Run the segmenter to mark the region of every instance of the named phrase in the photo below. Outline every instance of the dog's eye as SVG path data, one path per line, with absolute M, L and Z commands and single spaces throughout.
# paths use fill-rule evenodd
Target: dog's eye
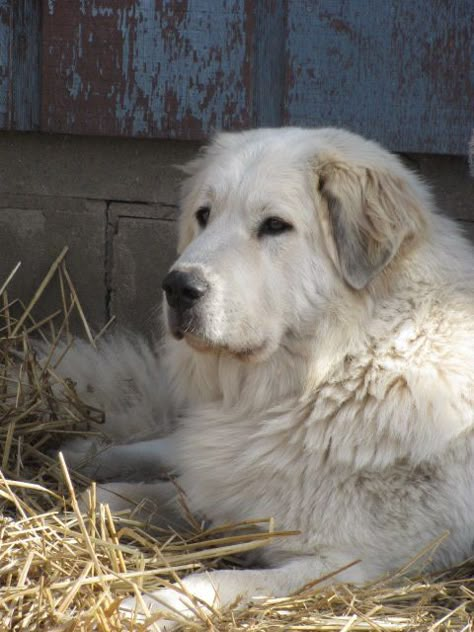
M 258 238 L 267 235 L 272 236 L 279 235 L 285 232 L 287 232 L 293 229 L 292 225 L 279 218 L 275 217 L 269 217 L 263 221 L 259 227 L 258 232 Z
M 208 222 L 210 213 L 210 207 L 204 206 L 198 209 L 195 214 L 198 223 L 201 228 L 205 228 Z

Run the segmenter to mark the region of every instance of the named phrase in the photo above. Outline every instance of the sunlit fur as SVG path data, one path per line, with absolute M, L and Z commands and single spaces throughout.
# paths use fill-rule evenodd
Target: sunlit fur
M 189 590 L 206 597 L 214 584 L 221 604 L 240 594 L 249 599 L 257 590 L 278 595 L 296 589 L 294 564 L 300 564 L 297 576 L 301 583 L 354 560 L 362 560 L 343 577 L 360 582 L 400 567 L 431 541 L 449 530 L 449 536 L 429 559 L 429 568 L 455 563 L 472 554 L 474 515 L 474 274 L 472 249 L 453 222 L 438 214 L 427 187 L 396 158 L 376 144 L 343 130 L 286 128 L 219 135 L 188 168 L 183 190 L 178 259 L 173 268 L 200 270 L 212 288 L 200 306 L 194 335 L 201 346 L 167 337 L 162 345 L 160 374 L 145 370 L 141 353 L 132 343 L 122 351 L 135 381 L 151 385 L 139 393 L 145 395 L 159 382 L 166 385 L 156 406 L 179 419 L 176 435 L 179 481 L 193 510 L 219 524 L 272 515 L 277 529 L 299 529 L 302 535 L 281 540 L 264 550 L 262 564 L 280 569 L 262 571 L 255 583 L 246 571 L 233 571 L 227 579 L 215 572 L 208 581 L 196 575 L 187 580 Z M 294 225 L 290 233 L 258 239 L 255 229 L 264 217 L 277 216 Z M 123 420 L 111 431 L 122 440 L 138 429 L 140 421 L 136 403 L 127 428 Z M 200 229 L 194 214 L 203 204 L 212 207 L 208 226 Z M 117 384 L 110 383 L 100 401 L 106 408 L 111 406 Z

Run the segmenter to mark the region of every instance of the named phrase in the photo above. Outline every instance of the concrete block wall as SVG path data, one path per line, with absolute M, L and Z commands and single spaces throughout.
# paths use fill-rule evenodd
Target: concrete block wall
M 199 145 L 191 142 L 9 133 L 4 131 L 0 136 L 0 282 L 20 259 L 23 263 L 11 287 L 11 294 L 28 301 L 51 264 L 64 246 L 69 245 L 68 266 L 91 325 L 97 331 L 115 314 L 118 325 L 149 334 L 156 329 L 156 312 L 161 299 L 161 280 L 175 257 L 177 195 L 181 174 L 175 167 L 185 162 L 195 155 Z M 469 177 L 467 160 L 461 157 L 410 154 L 404 157 L 408 165 L 419 172 L 433 187 L 440 207 L 460 222 L 474 240 L 474 178 Z M 43 298 L 41 310 L 46 314 L 53 311 L 58 295 L 52 286 Z
M 156 326 L 154 316 L 161 299 L 161 279 L 175 257 L 175 222 L 177 214 L 177 193 L 181 175 L 176 166 L 184 163 L 194 156 L 199 147 L 198 143 L 35 134 L 0 133 L 0 226 L 1 280 L 21 259 L 22 265 L 12 284 L 10 294 L 28 301 L 53 261 L 65 245 L 69 246 L 67 264 L 90 324 L 97 332 L 114 313 L 119 325 L 148 333 Z M 48 314 L 55 310 L 58 294 L 53 286 L 42 298 L 39 316 Z

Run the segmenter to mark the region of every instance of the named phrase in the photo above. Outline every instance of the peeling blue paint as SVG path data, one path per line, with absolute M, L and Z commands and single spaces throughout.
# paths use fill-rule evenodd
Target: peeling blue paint
M 472 0 L 457 0 L 453 2 L 430 2 L 426 0 L 413 0 L 409 2 L 369 0 L 346 1 L 322 0 L 288 0 L 288 75 L 290 79 L 285 107 L 285 121 L 300 125 L 336 125 L 345 126 L 384 143 L 395 150 L 410 152 L 465 153 L 470 131 L 474 122 L 474 4 Z
M 91 13 L 92 17 L 102 17 L 107 16 L 111 17 L 114 13 L 114 9 L 110 7 L 106 7 L 102 6 L 97 7 L 95 2 L 93 2 L 93 7 L 92 5 Z M 84 7 L 86 10 L 86 6 L 84 3 Z M 85 10 L 84 13 L 85 15 Z
M 51 131 L 70 131 L 67 126 L 70 118 L 63 106 L 75 112 L 75 129 L 85 133 L 99 133 L 127 135 L 145 135 L 202 139 L 212 127 L 232 128 L 249 126 L 253 121 L 252 85 L 250 65 L 253 56 L 254 34 L 249 21 L 250 0 L 219 0 L 212 4 L 204 0 L 120 0 L 115 3 L 100 3 L 92 0 L 86 4 L 86 14 L 73 9 L 70 4 L 57 5 L 54 16 L 46 21 L 44 48 L 47 53 L 47 64 L 57 68 L 56 73 L 52 69 L 44 78 L 44 99 L 59 100 L 61 108 L 51 110 L 43 105 L 44 126 Z M 82 24 L 83 30 L 77 30 L 77 24 Z
M 39 125 L 40 104 L 39 33 L 40 11 L 40 0 L 0 0 L 0 128 L 7 129 L 28 130 L 37 129 Z
M 89 36 L 58 32 L 53 18 L 50 29 L 57 46 L 51 56 L 59 60 L 60 72 L 44 79 L 52 84 L 45 98 L 58 99 L 58 107 L 46 110 L 45 128 L 53 131 L 194 138 L 205 138 L 213 128 L 234 129 L 260 124 L 343 125 L 379 140 L 395 150 L 462 153 L 473 121 L 474 81 L 474 7 L 471 0 L 442 1 L 414 0 L 403 2 L 396 0 L 217 0 L 212 3 L 205 0 L 80 0 L 80 11 L 75 12 L 70 3 L 55 6 L 59 29 L 80 22 Z M 65 120 L 67 107 L 75 113 L 73 130 Z M 67 76 L 70 101 L 60 94 Z
M 203 130 L 209 130 L 217 120 L 221 127 L 232 127 L 237 121 L 247 121 L 248 96 L 245 86 L 239 82 L 245 60 L 245 42 L 240 40 L 237 46 L 227 45 L 234 31 L 244 34 L 244 3 L 222 0 L 212 6 L 202 0 L 190 0 L 180 14 L 172 9 L 172 3 L 164 2 L 160 13 L 145 0 L 136 0 L 132 8 L 118 11 L 117 25 L 122 35 L 122 91 L 117 95 L 116 114 L 121 131 L 137 135 L 145 132 L 150 126 L 167 132 L 170 137 L 178 135 L 176 117 Z M 190 90 L 186 77 L 193 77 L 193 86 Z
M 69 72 L 68 87 L 68 91 L 71 98 L 76 99 L 81 93 L 83 85 L 82 79 L 77 69 L 78 65 L 78 61 L 83 57 L 83 47 L 82 42 L 83 28 L 80 22 L 77 28 L 77 34 L 76 38 L 77 46 L 73 48 L 73 54 L 72 63 Z
M 222 0 L 67 0 L 0 0 L 0 128 L 32 129 L 37 127 L 41 96 L 42 129 L 52 132 L 203 139 L 214 129 L 239 129 L 256 125 L 339 125 L 349 127 L 401 151 L 463 154 L 474 120 L 474 0 L 406 0 Z M 42 69 L 39 65 L 40 14 L 42 4 Z

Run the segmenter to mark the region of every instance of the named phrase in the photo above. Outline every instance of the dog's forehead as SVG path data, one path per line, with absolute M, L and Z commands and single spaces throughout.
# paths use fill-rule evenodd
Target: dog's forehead
M 307 168 L 307 161 L 299 152 L 287 147 L 280 141 L 276 142 L 271 139 L 263 139 L 233 147 L 216 147 L 208 156 L 202 174 L 204 180 L 203 185 L 210 191 L 213 198 L 219 199 L 234 194 L 259 199 L 274 198 L 278 195 L 291 195 L 297 189 L 301 189 L 304 185 Z

